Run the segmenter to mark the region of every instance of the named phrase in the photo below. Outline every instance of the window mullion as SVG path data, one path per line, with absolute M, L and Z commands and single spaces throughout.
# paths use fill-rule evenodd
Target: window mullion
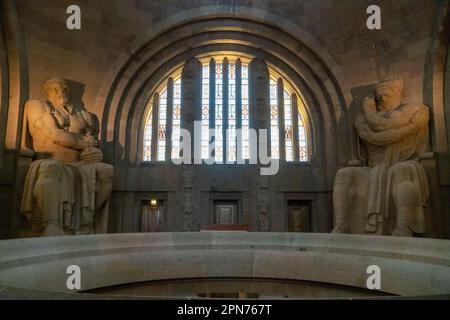
M 278 97 L 279 129 L 279 149 L 280 159 L 285 160 L 286 160 L 286 155 L 285 132 L 285 121 L 284 98 L 284 84 L 282 79 L 281 78 L 277 80 Z
M 156 92 L 153 99 L 152 120 L 152 135 L 151 156 L 151 161 L 157 161 L 158 157 L 157 158 L 158 136 L 159 108 L 159 94 L 160 93 Z
M 166 158 L 165 156 L 166 161 L 171 159 L 172 153 L 172 137 L 173 111 L 173 107 L 174 87 L 174 83 L 172 78 L 169 78 L 168 82 L 167 91 L 167 107 L 166 130 Z
M 228 126 L 228 118 L 229 114 L 228 105 L 228 96 L 229 92 L 228 83 L 228 59 L 224 57 L 223 66 L 223 91 L 222 89 L 223 95 L 222 94 L 223 102 L 222 106 L 223 124 L 222 130 L 223 142 L 223 164 L 227 163 L 228 159 L 228 146 L 229 148 L 227 132 Z
M 239 164 L 243 158 L 243 154 L 242 131 L 242 66 L 241 61 L 239 58 L 236 62 L 235 70 L 236 78 L 236 86 L 235 91 L 236 97 L 236 132 L 238 133 L 236 139 L 237 139 L 236 150 L 236 159 Z
M 298 113 L 299 115 L 297 96 L 294 94 L 291 95 L 292 114 L 293 134 L 293 145 L 294 161 L 298 162 L 299 160 L 300 162 L 299 151 L 299 137 L 298 124 L 299 126 L 298 119 Z

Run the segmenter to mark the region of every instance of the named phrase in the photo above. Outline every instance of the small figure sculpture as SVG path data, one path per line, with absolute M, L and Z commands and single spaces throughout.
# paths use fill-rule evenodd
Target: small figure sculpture
M 424 209 L 428 206 L 429 191 L 426 174 L 423 167 L 419 161 L 419 156 L 426 151 L 428 131 L 429 113 L 428 107 L 419 103 L 402 103 L 403 79 L 396 77 L 390 77 L 383 80 L 375 86 L 374 95 L 366 98 L 362 106 L 362 113 L 357 116 L 355 126 L 359 136 L 364 143 L 368 154 L 368 167 L 350 167 L 339 170 L 335 178 L 333 198 L 335 221 L 334 233 L 368 233 L 401 236 L 409 236 L 426 233 Z M 358 225 L 364 225 L 361 229 Z
M 191 209 L 188 209 L 184 211 L 182 223 L 183 223 L 183 231 L 194 231 L 194 226 L 195 220 Z
M 26 178 L 22 200 L 21 210 L 26 216 L 31 224 L 41 224 L 43 228 L 42 236 L 57 236 L 69 234 L 107 233 L 109 199 L 112 189 L 113 169 L 111 165 L 102 163 L 103 153 L 97 148 L 99 143 L 97 137 L 99 132 L 98 121 L 95 115 L 82 108 L 71 103 L 69 95 L 69 88 L 64 80 L 58 79 L 49 79 L 44 86 L 44 91 L 47 96 L 47 101 L 31 100 L 26 103 L 25 110 L 27 133 L 31 136 L 33 149 L 37 160 L 31 164 Z

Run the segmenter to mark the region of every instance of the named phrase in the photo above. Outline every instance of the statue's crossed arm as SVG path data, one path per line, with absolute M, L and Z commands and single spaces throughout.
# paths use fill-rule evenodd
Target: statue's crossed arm
M 32 100 L 27 103 L 25 108 L 29 126 L 39 130 L 40 134 L 44 134 L 46 138 L 61 146 L 76 149 L 83 150 L 92 146 L 93 144 L 93 138 L 79 134 L 66 131 L 59 127 L 55 118 L 51 113 L 51 109 L 42 102 L 38 100 Z
M 429 112 L 427 107 L 423 105 L 415 106 L 411 105 L 409 110 L 405 110 L 400 114 L 404 117 L 402 121 L 405 125 L 378 131 L 373 130 L 365 117 L 361 113 L 356 119 L 355 126 L 360 137 L 364 140 L 374 145 L 381 146 L 386 146 L 398 142 L 411 135 L 416 133 L 420 130 L 427 126 L 429 119 Z

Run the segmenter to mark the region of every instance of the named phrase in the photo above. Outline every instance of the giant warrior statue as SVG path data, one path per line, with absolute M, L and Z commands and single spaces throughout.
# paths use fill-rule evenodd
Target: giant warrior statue
M 426 174 L 423 167 L 419 161 L 421 155 L 426 152 L 428 134 L 429 108 L 421 103 L 402 103 L 403 79 L 396 77 L 387 77 L 376 85 L 373 94 L 365 99 L 362 106 L 362 111 L 355 120 L 355 127 L 360 138 L 364 144 L 368 157 L 368 167 L 350 167 L 339 170 L 335 179 L 333 198 L 333 203 L 335 219 L 334 233 L 357 233 L 402 236 L 422 235 L 426 233 L 425 212 L 428 205 L 429 192 Z
M 44 86 L 44 91 L 47 97 L 46 101 L 36 100 L 31 100 L 26 103 L 25 112 L 27 132 L 30 136 L 36 160 L 32 162 L 27 174 L 22 199 L 21 211 L 25 214 L 31 224 L 41 226 L 43 236 L 57 236 L 69 234 L 107 233 L 109 199 L 112 189 L 113 169 L 111 165 L 102 163 L 103 157 L 102 153 L 98 148 L 98 137 L 99 131 L 98 120 L 95 115 L 87 111 L 81 106 L 74 105 L 71 101 L 69 88 L 66 82 L 60 79 L 49 79 Z

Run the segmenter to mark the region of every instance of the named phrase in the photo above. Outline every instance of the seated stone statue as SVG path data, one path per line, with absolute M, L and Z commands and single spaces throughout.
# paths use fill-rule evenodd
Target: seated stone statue
M 31 224 L 42 225 L 42 236 L 57 236 L 69 234 L 107 233 L 109 198 L 112 190 L 113 172 L 113 166 L 102 163 L 103 157 L 102 153 L 98 148 L 98 121 L 95 115 L 78 106 L 71 104 L 69 88 L 64 80 L 58 79 L 51 79 L 44 84 L 44 91 L 47 96 L 47 101 L 31 100 L 26 103 L 25 112 L 27 132 L 31 137 L 36 160 L 32 162 L 27 174 L 22 199 L 21 211 L 25 214 Z
M 367 233 L 400 236 L 412 236 L 426 233 L 425 216 L 425 209 L 428 205 L 429 193 L 427 178 L 423 167 L 419 161 L 419 156 L 426 151 L 428 133 L 429 111 L 428 107 L 419 103 L 402 103 L 403 79 L 391 77 L 383 80 L 375 86 L 374 95 L 366 98 L 362 106 L 362 113 L 357 116 L 355 126 L 368 154 L 368 167 L 350 167 L 339 170 L 335 179 L 333 197 L 333 203 L 335 219 L 334 233 Z

